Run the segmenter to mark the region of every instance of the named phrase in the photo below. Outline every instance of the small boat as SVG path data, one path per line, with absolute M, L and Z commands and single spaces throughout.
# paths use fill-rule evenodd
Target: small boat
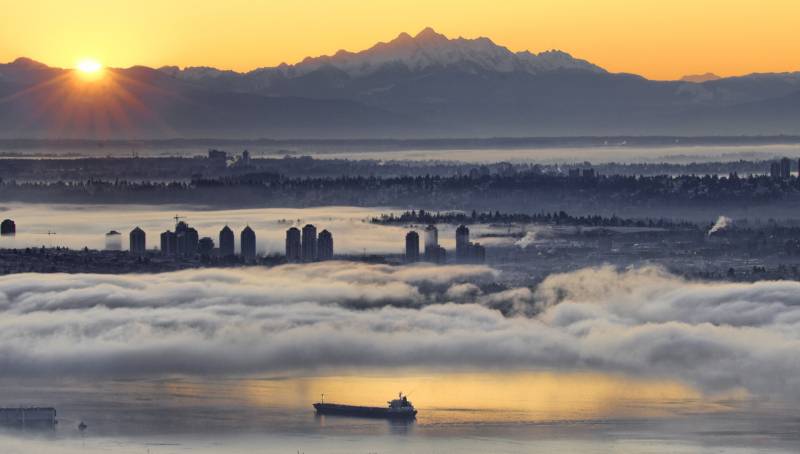
M 87 424 L 84 423 L 86 422 L 81 421 L 78 426 L 78 429 L 81 431 L 83 431 L 87 429 L 88 428 Z
M 321 401 L 313 404 L 317 414 L 324 415 L 335 415 L 359 417 L 372 418 L 399 419 L 415 419 L 417 411 L 409 400 L 400 393 L 397 399 L 389 401 L 387 407 L 379 407 L 359 406 L 330 403 L 324 403 L 324 394 Z

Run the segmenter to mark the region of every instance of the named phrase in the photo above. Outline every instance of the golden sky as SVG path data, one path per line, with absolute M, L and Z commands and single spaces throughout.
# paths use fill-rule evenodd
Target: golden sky
M 721 75 L 800 70 L 800 0 L 306 0 L 24 0 L 0 0 L 0 63 L 26 56 L 56 66 L 73 67 L 80 58 L 93 57 L 110 66 L 148 65 L 211 66 L 241 70 L 297 62 L 304 57 L 332 53 L 339 49 L 361 50 L 379 41 L 387 41 L 404 31 L 414 34 L 428 25 L 451 37 L 487 37 L 515 51 L 527 49 L 536 52 L 556 48 L 597 64 L 613 72 L 634 72 L 657 80 L 710 71 Z

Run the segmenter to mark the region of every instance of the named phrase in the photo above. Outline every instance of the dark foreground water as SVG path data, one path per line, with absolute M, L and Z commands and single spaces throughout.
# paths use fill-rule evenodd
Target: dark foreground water
M 656 380 L 638 380 L 595 374 L 529 373 L 418 373 L 399 376 L 383 373 L 337 376 L 204 379 L 188 378 L 88 381 L 66 380 L 3 380 L 0 396 L 3 405 L 54 405 L 59 411 L 59 424 L 53 429 L 7 428 L 0 431 L 0 453 L 254 453 L 465 453 L 574 452 L 589 453 L 800 452 L 800 415 L 789 403 L 758 399 L 736 391 L 710 398 L 680 384 Z M 408 423 L 338 417 L 317 417 L 310 406 L 324 391 L 326 400 L 378 405 L 394 396 L 402 385 L 420 412 L 417 421 Z M 83 433 L 76 427 L 81 420 L 89 425 Z

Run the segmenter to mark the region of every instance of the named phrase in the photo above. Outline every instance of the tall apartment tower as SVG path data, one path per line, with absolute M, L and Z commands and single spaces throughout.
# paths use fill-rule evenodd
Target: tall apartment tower
M 333 260 L 334 250 L 332 234 L 328 230 L 324 230 L 319 233 L 317 244 L 317 259 L 320 261 L 329 260 Z
M 226 225 L 221 230 L 219 234 L 219 253 L 221 257 L 230 257 L 235 255 L 235 248 L 234 244 L 235 240 L 234 236 L 234 232 Z
M 16 231 L 16 225 L 14 221 L 10 219 L 4 219 L 0 225 L 0 235 L 15 235 Z
M 440 264 L 446 263 L 446 250 L 438 244 L 438 229 L 433 225 L 428 225 L 425 230 L 425 246 L 424 257 L 425 261 Z
M 189 226 L 185 222 L 181 221 L 176 224 L 175 232 L 176 238 L 176 255 L 183 257 L 193 257 L 197 254 L 198 248 L 199 236 L 197 230 Z
M 300 262 L 302 258 L 301 245 L 301 235 L 300 230 L 295 227 L 291 227 L 286 232 L 286 243 L 285 247 L 286 253 L 286 260 L 291 263 Z
M 781 170 L 779 162 L 773 161 L 775 162 L 771 162 L 770 167 L 770 177 L 773 179 L 779 179 Z
M 471 245 L 469 240 L 470 236 L 470 231 L 466 226 L 462 224 L 456 230 L 456 259 L 461 262 L 466 262 L 469 258 Z
M 433 225 L 428 225 L 425 229 L 425 253 L 427 254 L 438 246 L 438 229 Z
M 307 262 L 314 262 L 317 258 L 317 235 L 316 226 L 307 223 L 302 230 L 302 242 L 301 246 L 302 256 L 302 261 Z
M 175 255 L 177 252 L 177 238 L 174 232 L 167 230 L 160 235 L 160 247 L 162 255 Z
M 415 231 L 410 231 L 406 234 L 405 241 L 405 256 L 406 262 L 411 263 L 419 261 L 420 257 L 419 234 Z
M 146 249 L 146 233 L 138 226 L 132 230 L 129 235 L 129 252 L 133 255 L 137 256 L 141 256 L 145 255 Z
M 256 258 L 256 236 L 254 231 L 248 226 L 247 226 L 241 231 L 240 238 L 241 256 L 245 262 L 254 262 Z
M 784 179 L 788 179 L 790 177 L 791 173 L 791 162 L 789 158 L 785 157 L 780 160 L 780 177 Z

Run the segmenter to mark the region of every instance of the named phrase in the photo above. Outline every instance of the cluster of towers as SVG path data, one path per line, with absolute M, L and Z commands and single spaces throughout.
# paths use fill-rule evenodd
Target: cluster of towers
M 224 258 L 235 257 L 235 235 L 232 229 L 226 225 L 220 230 L 217 250 L 214 240 L 209 237 L 200 237 L 198 231 L 183 221 L 177 221 L 174 231 L 167 230 L 160 235 L 160 247 L 162 255 L 183 258 L 191 258 L 196 256 L 207 257 L 214 255 Z M 333 259 L 334 251 L 332 234 L 325 229 L 317 235 L 316 226 L 309 224 L 300 229 L 293 227 L 286 231 L 286 257 L 288 262 L 311 262 Z M 242 260 L 253 263 L 256 259 L 256 235 L 252 228 L 246 226 L 240 233 L 240 248 Z M 130 253 L 139 256 L 146 255 L 146 234 L 139 226 L 130 231 Z M 106 250 L 121 250 L 120 232 L 112 231 L 106 235 Z
M 786 179 L 790 178 L 791 174 L 791 160 L 784 156 L 781 160 L 772 162 L 770 166 L 770 174 L 771 178 L 776 179 Z M 800 170 L 800 160 L 798 160 L 798 167 Z
M 286 231 L 285 250 L 287 261 L 292 263 L 321 261 L 333 259 L 334 250 L 332 234 L 327 230 L 323 230 L 317 236 L 317 230 L 315 226 L 311 224 L 307 224 L 300 230 L 295 227 L 291 227 Z
M 406 250 L 405 255 L 406 261 L 410 263 L 422 260 L 428 262 L 443 264 L 447 262 L 447 252 L 438 242 L 438 229 L 433 225 L 428 225 L 424 230 L 424 255 L 420 257 L 420 249 L 419 234 L 415 231 L 408 232 L 406 236 Z M 469 242 L 470 231 L 465 225 L 460 225 L 456 230 L 456 261 L 460 263 L 483 263 L 485 260 L 485 249 L 481 244 Z
M 161 249 L 162 255 L 181 257 L 193 257 L 197 255 L 204 257 L 209 257 L 217 253 L 220 257 L 227 258 L 235 256 L 234 243 L 234 232 L 226 225 L 220 230 L 218 239 L 219 249 L 215 251 L 215 241 L 210 237 L 199 237 L 198 231 L 183 221 L 178 221 L 174 231 L 167 230 L 160 235 Z M 253 262 L 256 258 L 256 236 L 251 227 L 247 226 L 240 232 L 240 246 L 242 259 L 247 262 Z M 131 232 L 130 242 L 130 251 L 134 254 L 143 254 L 145 249 L 144 232 L 138 227 Z

